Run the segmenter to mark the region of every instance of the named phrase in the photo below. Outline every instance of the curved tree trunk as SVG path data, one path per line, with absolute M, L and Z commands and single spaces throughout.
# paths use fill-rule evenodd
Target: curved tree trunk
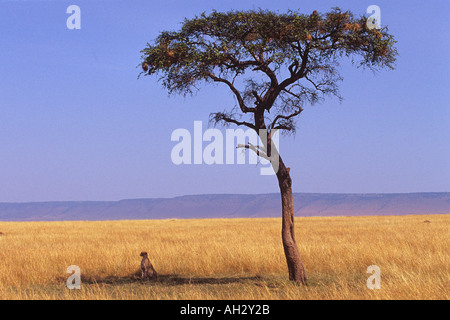
M 298 282 L 305 285 L 307 284 L 307 280 L 304 266 L 299 253 L 295 238 L 294 223 L 294 212 L 292 188 L 292 181 L 289 173 L 290 169 L 286 167 L 282 161 L 281 157 L 279 157 L 279 167 L 276 175 L 278 180 L 281 195 L 282 207 L 282 240 L 287 263 L 289 274 L 289 279 L 292 281 Z
M 290 168 L 286 167 L 275 145 L 272 140 L 272 131 L 267 135 L 267 128 L 264 122 L 264 112 L 255 115 L 255 127 L 260 129 L 259 135 L 265 146 L 267 151 L 266 153 L 269 158 L 277 177 L 281 195 L 282 209 L 282 240 L 289 273 L 289 279 L 302 284 L 307 285 L 307 281 L 305 269 L 299 253 L 295 238 L 294 223 L 294 210 L 292 188 L 292 181 L 290 175 Z M 278 158 L 278 162 L 273 160 Z

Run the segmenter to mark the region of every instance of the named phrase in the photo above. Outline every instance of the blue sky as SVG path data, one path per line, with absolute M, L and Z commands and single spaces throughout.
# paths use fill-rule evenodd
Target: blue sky
M 296 136 L 282 138 L 280 148 L 285 162 L 291 169 L 294 192 L 373 193 L 450 191 L 450 42 L 448 37 L 450 2 L 442 0 L 420 1 L 319 1 L 263 1 L 0 1 L 0 165 L 0 202 L 84 200 L 117 200 L 127 198 L 147 198 L 209 193 L 256 193 L 279 192 L 275 176 L 261 176 L 255 165 L 173 165 L 170 156 L 175 143 L 169 139 L 176 128 L 192 130 L 195 119 L 207 122 L 210 112 L 221 111 L 234 105 L 234 100 L 225 87 L 204 85 L 194 97 L 168 96 L 156 78 L 145 77 L 138 80 L 141 50 L 163 30 L 177 30 L 183 18 L 217 10 L 264 8 L 284 12 L 288 9 L 325 12 L 336 6 L 362 16 L 369 5 L 376 4 L 381 8 L 381 21 L 396 38 L 399 55 L 396 70 L 374 73 L 344 64 L 341 70 L 344 80 L 339 87 L 344 100 L 329 99 L 321 104 L 306 108 L 300 117 Z M 81 9 L 81 30 L 70 30 L 66 27 L 67 7 L 76 3 Z

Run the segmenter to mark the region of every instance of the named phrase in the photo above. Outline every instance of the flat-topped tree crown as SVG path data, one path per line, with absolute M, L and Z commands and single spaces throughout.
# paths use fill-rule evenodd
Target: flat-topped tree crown
M 237 102 L 237 107 L 227 111 L 211 113 L 210 118 L 214 123 L 231 124 L 248 127 L 256 130 L 264 142 L 260 145 L 237 145 L 257 152 L 258 156 L 276 160 L 271 162 L 279 184 L 282 206 L 282 239 L 290 280 L 306 284 L 307 280 L 294 235 L 294 211 L 290 171 L 271 142 L 272 134 L 278 129 L 288 133 L 295 133 L 295 120 L 307 103 L 313 104 L 329 95 L 339 97 L 337 84 L 341 79 L 338 70 L 341 59 L 348 58 L 356 65 L 376 70 L 386 67 L 392 69 L 397 53 L 394 46 L 395 42 L 386 27 L 377 30 L 367 27 L 367 17 L 355 18 L 352 13 L 336 9 L 322 15 L 317 12 L 306 14 L 292 11 L 282 14 L 264 10 L 217 12 L 201 15 L 192 19 L 185 19 L 179 31 L 161 33 L 154 42 L 142 50 L 143 56 L 142 68 L 146 75 L 159 74 L 163 84 L 170 94 L 190 94 L 203 82 L 214 82 L 222 84 L 232 92 Z
M 311 14 L 303 14 L 292 11 L 282 14 L 264 10 L 217 12 L 185 20 L 180 31 L 160 33 L 153 45 L 149 44 L 143 51 L 143 68 L 145 73 L 151 75 L 159 72 L 164 86 L 172 93 L 186 94 L 192 92 L 200 82 L 220 82 L 228 86 L 235 96 L 242 113 L 260 113 L 265 110 L 278 109 L 271 114 L 280 115 L 278 129 L 294 130 L 293 119 L 299 113 L 306 102 L 314 103 L 328 94 L 338 96 L 337 82 L 341 80 L 337 68 L 342 57 L 350 57 L 355 64 L 376 70 L 383 67 L 393 68 L 396 55 L 393 37 L 388 34 L 386 26 L 380 30 L 367 28 L 367 17 L 355 18 L 351 12 L 343 12 L 337 8 L 326 14 L 320 14 L 315 11 Z M 212 113 L 213 121 L 238 122 L 231 113 Z M 236 79 L 241 76 L 247 77 L 242 89 L 236 85 Z M 251 127 L 264 125 L 251 123 Z

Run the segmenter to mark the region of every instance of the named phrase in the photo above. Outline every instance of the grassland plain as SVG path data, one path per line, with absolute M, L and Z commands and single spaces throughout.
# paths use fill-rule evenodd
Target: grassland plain
M 338 217 L 296 217 L 296 237 L 309 280 L 309 286 L 300 286 L 287 281 L 287 268 L 281 242 L 281 218 L 166 220 L 34 222 L 0 222 L 0 299 L 262 299 L 450 299 L 450 215 L 411 215 L 406 216 Z M 159 274 L 158 282 L 141 282 L 139 277 L 140 251 L 146 251 Z M 67 269 L 70 265 L 80 266 L 82 283 L 80 291 L 66 289 Z M 381 290 L 369 290 L 365 284 L 369 275 L 366 271 L 371 264 L 381 268 Z

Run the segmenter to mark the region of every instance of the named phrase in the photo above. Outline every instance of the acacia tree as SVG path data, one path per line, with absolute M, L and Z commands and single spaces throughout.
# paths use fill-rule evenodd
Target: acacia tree
M 282 14 L 264 10 L 239 11 L 204 13 L 192 19 L 185 19 L 179 31 L 171 32 L 161 32 L 154 42 L 142 50 L 142 67 L 145 75 L 159 74 L 163 85 L 170 94 L 191 94 L 201 82 L 221 84 L 230 90 L 236 101 L 236 106 L 227 111 L 210 113 L 210 118 L 214 124 L 231 124 L 248 127 L 256 131 L 265 143 L 256 146 L 249 143 L 237 146 L 255 151 L 260 156 L 271 160 L 275 154 L 277 166 L 273 165 L 280 189 L 282 208 L 282 239 L 290 280 L 307 284 L 307 280 L 294 235 L 294 209 L 290 171 L 271 142 L 274 132 L 295 133 L 296 120 L 307 104 L 314 104 L 329 96 L 335 96 L 340 98 L 337 85 L 342 79 L 338 72 L 339 62 L 347 57 L 355 65 L 375 70 L 385 67 L 393 69 L 396 55 L 395 42 L 385 26 L 378 30 L 367 26 L 367 18 L 363 16 L 356 19 L 352 13 L 336 8 L 322 15 L 315 11 L 311 15 L 292 11 Z

